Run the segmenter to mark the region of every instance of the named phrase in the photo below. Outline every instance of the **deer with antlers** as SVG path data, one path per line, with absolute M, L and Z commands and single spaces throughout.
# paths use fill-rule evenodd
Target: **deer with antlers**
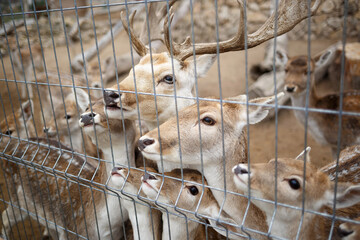
M 323 110 L 339 111 L 341 108 L 343 112 L 360 113 L 360 91 L 348 91 L 341 93 L 335 93 L 320 97 L 316 91 L 315 80 L 315 74 L 316 69 L 327 63 L 331 55 L 330 52 L 325 52 L 317 62 L 305 56 L 298 56 L 289 59 L 286 65 L 285 72 L 285 83 L 284 90 L 290 95 L 292 102 L 292 106 L 304 108 L 306 104 L 307 93 L 308 71 L 310 72 L 310 83 L 308 107 Z M 308 111 L 308 127 L 315 140 L 321 144 L 330 146 L 334 157 L 336 157 L 338 142 L 340 140 L 340 150 L 344 149 L 345 147 L 360 144 L 360 117 L 351 115 L 342 114 L 341 136 L 338 140 L 339 122 L 339 113 L 327 113 Z M 296 117 L 301 124 L 305 124 L 306 114 L 305 110 L 294 111 Z M 341 105 L 340 100 L 341 96 L 343 100 Z
M 245 36 L 243 14 L 244 8 L 243 3 L 239 1 L 240 9 L 240 17 L 237 35 L 228 40 L 217 43 L 202 43 L 192 44 L 189 36 L 181 45 L 173 42 L 168 28 L 173 18 L 172 7 L 170 9 L 170 22 L 165 16 L 163 30 L 163 38 L 159 37 L 166 45 L 168 51 L 160 53 L 150 53 L 150 49 L 145 46 L 135 34 L 132 25 L 134 14 L 130 15 L 130 28 L 125 20 L 125 14 L 121 13 L 125 29 L 131 37 L 133 47 L 142 58 L 139 63 L 130 72 L 128 76 L 119 85 L 115 85 L 103 93 L 109 118 L 122 118 L 136 120 L 140 120 L 147 125 L 150 130 L 161 124 L 171 117 L 176 115 L 177 111 L 194 103 L 194 87 L 197 78 L 205 75 L 215 59 L 214 54 L 242 50 L 254 47 L 274 37 L 274 28 L 275 20 L 278 20 L 278 36 L 289 31 L 298 23 L 309 16 L 307 0 L 289 2 L 281 1 L 278 13 L 273 13 L 260 29 L 253 33 Z M 318 0 L 310 8 L 311 16 L 315 13 L 322 1 Z M 166 170 L 159 165 L 159 171 L 172 171 L 173 166 L 164 166 Z M 193 60 L 188 59 L 193 57 L 200 56 Z M 244 43 L 247 36 L 247 44 Z
M 271 236 L 292 239 L 313 239 L 315 235 L 319 239 L 324 239 L 328 238 L 330 231 L 325 226 L 331 226 L 332 220 L 321 216 L 306 212 L 303 214 L 301 210 L 290 208 L 291 206 L 319 212 L 324 212 L 326 207 L 328 207 L 328 213 L 331 215 L 335 200 L 337 209 L 349 208 L 354 205 L 360 203 L 360 185 L 356 184 L 341 182 L 337 182 L 337 193 L 335 198 L 334 191 L 335 183 L 330 180 L 329 176 L 321 171 L 318 171 L 315 166 L 311 164 L 309 153 L 310 149 L 308 148 L 295 159 L 285 158 L 273 159 L 267 163 L 251 164 L 249 168 L 247 164 L 241 164 L 237 165 L 233 168 L 234 176 L 234 181 L 238 189 L 248 194 L 251 189 L 251 202 L 261 209 L 266 215 L 268 225 L 271 226 L 270 232 Z M 358 212 L 358 208 L 351 210 L 355 213 Z M 307 195 L 303 202 L 303 193 Z M 274 202 L 280 203 L 275 207 Z M 302 217 L 304 217 L 301 226 L 300 224 Z M 305 166 L 303 158 L 307 160 Z M 261 199 L 269 200 L 270 202 Z M 306 158 L 304 157 L 306 151 Z

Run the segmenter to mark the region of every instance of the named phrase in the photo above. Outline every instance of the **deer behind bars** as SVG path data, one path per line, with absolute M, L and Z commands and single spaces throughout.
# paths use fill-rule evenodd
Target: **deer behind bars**
M 327 110 L 340 111 L 340 101 L 341 94 L 343 98 L 342 110 L 348 112 L 360 114 L 360 92 L 356 91 L 349 91 L 342 93 L 338 93 L 331 94 L 321 97 L 317 94 L 316 90 L 314 73 L 316 68 L 319 67 L 328 60 L 329 52 L 325 52 L 317 62 L 311 59 L 308 67 L 308 57 L 304 56 L 293 57 L 288 60 L 285 70 L 285 91 L 290 94 L 293 106 L 305 108 L 306 100 L 307 75 L 309 67 L 310 73 L 310 79 L 309 100 L 308 104 L 309 108 L 314 108 Z M 319 143 L 330 146 L 332 150 L 333 156 L 336 156 L 338 141 L 340 141 L 340 150 L 344 149 L 345 147 L 360 144 L 360 116 L 342 115 L 341 138 L 338 139 L 339 117 L 339 113 L 326 113 L 309 111 L 308 116 L 308 125 L 311 134 L 315 139 Z M 305 110 L 297 110 L 294 112 L 296 117 L 301 124 L 305 124 L 306 116 Z
M 141 57 L 139 64 L 134 67 L 126 78 L 119 85 L 115 85 L 103 93 L 109 118 L 122 118 L 136 120 L 140 120 L 146 124 L 150 130 L 175 115 L 177 111 L 194 103 L 195 82 L 197 78 L 205 75 L 215 59 L 214 54 L 235 51 L 245 50 L 245 41 L 243 12 L 244 8 L 243 3 L 239 1 L 240 9 L 240 16 L 237 34 L 232 38 L 223 42 L 202 43 L 192 44 L 188 36 L 183 43 L 179 44 L 172 41 L 169 30 L 169 26 L 173 18 L 172 7 L 170 9 L 170 22 L 166 16 L 166 6 L 160 11 L 162 14 L 157 15 L 149 10 L 149 18 L 159 20 L 160 17 L 164 17 L 163 36 L 155 24 L 150 26 L 155 35 L 152 40 L 157 39 L 162 40 L 168 48 L 166 52 L 150 54 L 149 50 L 134 33 L 132 26 L 134 14 L 130 16 L 130 29 L 125 19 L 125 13 L 121 14 L 124 27 L 131 37 L 132 45 Z M 278 23 L 278 36 L 289 31 L 298 23 L 309 16 L 307 0 L 300 1 L 280 1 L 278 13 L 273 13 L 267 21 L 255 32 L 248 35 L 247 48 L 252 48 L 274 37 L 274 26 L 276 19 Z M 169 166 L 167 162 L 163 167 L 158 163 L 159 171 L 170 171 L 181 166 Z M 322 1 L 316 0 L 310 9 L 311 15 L 315 13 Z M 194 60 L 188 60 L 189 57 L 203 55 Z M 171 1 L 170 6 L 175 2 Z
M 307 212 L 304 213 L 304 218 L 301 226 L 302 213 L 301 208 L 303 207 L 308 210 L 324 212 L 326 207 L 328 214 L 332 214 L 335 199 L 337 209 L 349 208 L 354 205 L 358 207 L 349 211 L 354 213 L 358 212 L 359 208 L 356 204 L 360 203 L 360 184 L 355 185 L 351 183 L 338 182 L 336 200 L 334 193 L 335 183 L 331 181 L 328 175 L 318 170 L 310 163 L 309 149 L 307 149 L 306 175 L 304 177 L 304 161 L 302 160 L 303 154 L 299 155 L 296 159 L 286 158 L 273 159 L 267 163 L 255 164 L 251 164 L 249 169 L 247 164 L 239 164 L 233 168 L 235 185 L 242 191 L 249 193 L 249 181 L 250 179 L 251 195 L 257 199 L 252 198 L 251 201 L 263 211 L 266 215 L 268 225 L 272 227 L 270 231 L 272 236 L 290 239 L 325 239 L 329 237 L 330 230 L 332 222 L 332 218 L 327 218 Z M 276 208 L 273 202 L 290 205 L 286 206 L 278 204 Z M 306 197 L 302 206 L 304 188 Z M 288 206 L 294 206 L 300 209 L 292 209 Z M 271 202 L 266 202 L 262 199 L 273 201 Z
M 232 165 L 248 162 L 247 149 L 246 129 L 243 128 L 248 124 L 255 124 L 263 120 L 267 115 L 271 107 L 263 105 L 266 104 L 273 104 L 275 101 L 275 96 L 249 100 L 248 119 L 247 118 L 247 108 L 246 104 L 247 98 L 244 94 L 239 96 L 223 100 L 232 102 L 222 102 L 222 108 L 218 101 L 207 101 L 203 100 L 199 101 L 199 106 L 200 122 L 198 119 L 198 108 L 196 103 L 178 112 L 178 119 L 174 117 L 170 119 L 159 127 L 160 137 L 156 128 L 139 139 L 139 148 L 144 156 L 149 159 L 156 161 L 162 160 L 166 163 L 187 165 L 202 172 L 210 187 L 215 187 L 211 191 L 220 206 L 225 201 L 223 209 L 236 223 L 241 224 L 246 210 L 248 199 L 228 192 L 225 199 L 224 188 L 227 191 L 238 192 L 232 180 L 231 173 Z M 251 205 L 245 223 L 247 227 L 263 231 L 267 229 L 263 213 L 256 206 Z M 178 136 L 177 121 L 179 122 L 179 132 L 180 136 Z M 278 98 L 285 94 L 279 93 Z M 181 144 L 178 143 L 181 138 Z M 258 238 L 263 238 L 257 235 Z
M 205 223 L 201 224 L 197 218 L 207 218 L 216 225 L 214 220 L 220 216 L 220 220 L 229 223 L 235 223 L 225 212 L 220 212 L 220 208 L 216 200 L 212 194 L 209 188 L 203 186 L 202 176 L 200 172 L 190 169 L 184 169 L 181 173 L 181 169 L 174 169 L 173 171 L 165 173 L 165 178 L 159 177 L 149 173 L 145 173 L 141 178 L 142 184 L 141 190 L 153 201 L 157 200 L 158 204 L 166 209 L 162 214 L 163 226 L 162 239 L 172 239 L 176 240 L 187 239 L 205 239 L 207 235 L 209 239 L 213 238 L 218 239 L 214 231 L 207 229 L 209 235 L 206 234 Z M 206 179 L 204 179 L 204 185 L 208 186 Z M 219 223 L 219 228 L 222 228 Z

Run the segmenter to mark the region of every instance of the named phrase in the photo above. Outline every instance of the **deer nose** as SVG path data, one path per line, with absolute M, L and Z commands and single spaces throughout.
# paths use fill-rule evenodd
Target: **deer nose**
M 234 174 L 239 175 L 245 174 L 249 174 L 248 169 L 243 166 L 242 167 L 239 163 L 239 165 L 235 166 L 233 169 Z
M 43 130 L 44 133 L 46 133 L 50 130 L 49 129 L 44 127 Z
M 104 91 L 103 95 L 105 104 L 108 106 L 116 105 L 117 102 L 119 102 L 118 98 L 119 99 L 121 95 L 121 92 L 120 94 L 116 91 L 110 91 L 112 90 L 108 91 L 104 90 Z
M 285 89 L 287 92 L 291 93 L 295 91 L 295 87 L 286 86 Z
M 340 224 L 340 227 L 338 229 L 338 235 L 342 238 L 348 236 L 354 232 L 355 231 L 343 229 L 342 229 Z
M 81 115 L 80 123 L 81 121 L 84 125 L 85 126 L 92 124 L 95 121 L 93 121 L 95 116 L 97 115 L 94 113 L 88 113 L 90 114 L 85 114 Z
M 143 151 L 147 146 L 151 145 L 156 141 L 153 139 L 145 138 L 147 139 L 142 139 L 144 140 L 140 139 L 138 141 L 138 147 L 140 151 Z
M 144 182 L 148 180 L 156 180 L 157 179 L 154 175 L 150 174 L 147 172 L 145 172 L 142 178 L 143 183 Z

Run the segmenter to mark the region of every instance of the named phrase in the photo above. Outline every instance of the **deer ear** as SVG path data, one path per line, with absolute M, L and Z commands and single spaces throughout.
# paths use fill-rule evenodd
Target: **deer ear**
M 281 50 L 277 50 L 276 53 L 275 57 L 276 61 L 276 65 L 285 66 L 288 61 L 288 57 L 286 53 L 287 52 L 285 52 Z
M 25 121 L 29 120 L 32 116 L 31 112 L 33 112 L 33 104 L 32 100 L 28 100 L 28 101 L 22 103 L 22 107 L 23 108 L 19 109 L 21 115 L 24 117 Z
M 210 54 L 212 55 L 202 55 L 197 58 L 196 59 L 196 76 L 199 78 L 204 77 L 215 61 L 216 59 L 216 55 L 214 54 Z M 192 71 L 194 71 L 195 67 L 194 60 L 191 60 L 187 62 Z
M 74 94 L 76 94 L 77 102 L 80 109 L 81 113 L 84 112 L 89 104 L 90 101 L 89 100 L 90 96 L 83 90 L 75 88 L 76 89 L 73 89 Z
M 272 107 L 266 106 L 262 106 L 262 104 L 274 104 L 276 99 L 274 95 L 270 97 L 266 97 L 258 98 L 250 100 L 249 101 L 250 104 L 260 104 L 258 105 L 249 105 L 249 124 L 255 124 L 261 121 L 268 115 L 269 111 Z M 246 120 L 244 121 L 247 122 L 247 113 L 246 108 L 242 108 L 242 120 Z M 284 96 L 284 92 L 281 92 L 277 94 L 277 98 L 279 99 Z
M 355 185 L 350 183 L 345 183 L 339 182 L 337 185 L 336 203 L 336 207 L 337 209 L 350 207 L 360 202 L 360 184 Z M 326 205 L 330 207 L 333 207 L 334 201 L 334 184 L 332 184 L 331 189 L 326 194 L 326 198 L 327 202 Z
M 315 64 L 317 68 L 322 66 L 326 65 L 335 58 L 335 50 L 337 50 L 332 48 L 328 50 L 323 53 L 318 59 Z
M 301 159 L 305 160 L 304 156 L 305 156 L 306 153 L 306 159 L 309 163 L 310 161 L 310 155 L 311 147 L 308 146 L 308 147 L 299 154 L 295 159 L 297 160 L 301 160 Z

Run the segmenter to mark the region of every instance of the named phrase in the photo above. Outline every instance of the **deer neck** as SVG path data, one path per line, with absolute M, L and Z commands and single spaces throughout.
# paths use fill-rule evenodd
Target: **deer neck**
M 301 211 L 295 210 L 290 209 L 286 207 L 278 206 L 276 210 L 272 207 L 270 211 L 266 211 L 266 220 L 269 227 L 272 221 L 271 235 L 278 237 L 289 239 L 296 239 L 300 222 L 302 217 Z M 318 233 L 311 234 L 315 221 L 314 215 L 312 214 L 305 213 L 304 217 L 300 231 L 299 239 L 316 239 L 315 237 Z M 276 211 L 276 216 L 272 220 L 274 211 Z M 305 237 L 308 236 L 309 238 Z
M 83 144 L 86 136 L 85 134 L 81 134 L 81 132 L 80 128 L 76 130 L 70 133 L 72 134 L 69 136 L 64 137 L 64 143 L 68 146 L 72 147 L 73 150 L 82 153 L 84 153 L 84 146 Z
M 199 228 L 199 223 L 190 220 L 186 221 L 184 217 L 185 216 L 178 216 L 164 212 L 162 215 L 163 223 L 163 228 L 162 239 L 183 240 L 181 239 L 195 240 L 196 233 L 198 226 Z M 185 235 L 188 234 L 188 236 Z M 180 213 L 175 213 L 178 214 Z
M 224 168 L 224 159 L 221 157 L 215 161 L 211 164 L 204 165 L 204 175 L 208 182 L 209 186 L 215 187 L 221 189 L 225 189 L 228 191 L 237 192 L 238 191 L 233 180 L 232 168 L 236 165 L 240 163 L 247 163 L 247 147 L 246 130 L 243 130 L 242 134 L 237 141 L 234 141 L 233 146 L 227 146 L 229 151 L 225 151 L 225 171 Z M 243 209 L 238 207 L 240 197 L 232 194 L 226 194 L 226 200 L 223 210 L 231 216 L 236 216 L 235 220 L 242 216 L 245 208 Z M 224 192 L 219 190 L 211 189 L 212 193 L 219 204 L 221 205 L 225 197 Z M 226 182 L 226 189 L 225 187 L 225 180 Z

